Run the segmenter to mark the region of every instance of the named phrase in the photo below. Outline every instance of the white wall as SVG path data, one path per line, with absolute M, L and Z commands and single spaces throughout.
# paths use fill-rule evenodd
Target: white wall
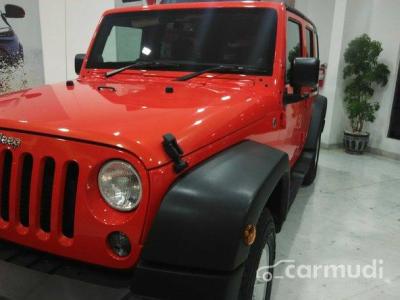
M 367 125 L 367 129 L 371 134 L 371 141 L 370 145 L 374 151 L 392 156 L 400 157 L 400 140 L 387 138 L 399 64 L 400 48 L 400 19 L 398 15 L 400 4 L 400 0 L 296 0 L 296 7 L 310 17 L 317 25 L 320 38 L 321 62 L 328 61 L 328 70 L 325 87 L 320 92 L 327 96 L 329 101 L 326 128 L 322 140 L 325 145 L 342 144 L 343 129 L 349 128 L 349 123 L 344 110 L 343 99 L 344 82 L 342 77 L 344 63 L 343 54 L 349 42 L 364 33 L 369 34 L 372 38 L 382 42 L 384 50 L 380 60 L 388 65 L 391 73 L 387 87 L 381 89 L 377 89 L 374 98 L 380 102 L 382 108 L 378 111 L 376 122 Z
M 44 70 L 46 83 L 53 83 L 63 81 L 63 80 L 76 78 L 74 70 L 74 58 L 77 53 L 86 53 L 93 34 L 103 12 L 108 9 L 115 7 L 114 0 L 86 0 L 82 1 L 78 0 L 39 0 L 39 7 L 42 33 L 43 53 Z
M 328 108 L 325 129 L 322 136 L 322 142 L 324 145 L 335 144 L 336 140 L 335 124 L 339 123 L 343 123 L 343 117 L 340 111 L 340 106 L 336 105 L 339 92 L 337 86 L 340 79 L 338 75 L 340 58 L 341 58 L 342 43 L 341 43 L 344 30 L 344 24 L 347 0 L 332 1 L 310 0 L 296 0 L 296 8 L 309 17 L 315 24 L 317 28 L 319 37 L 320 57 L 321 63 L 328 63 L 327 74 L 324 87 L 320 93 L 328 98 Z
M 115 7 L 114 1 L 110 0 L 68 0 L 66 3 L 66 29 L 67 73 L 67 78 L 70 79 L 76 77 L 74 69 L 74 63 L 75 55 L 79 53 L 86 53 L 95 30 L 100 20 L 102 13 L 106 10 Z
M 40 0 L 39 6 L 42 36 L 43 54 L 44 73 L 45 83 L 52 83 L 59 82 L 66 79 L 66 63 L 65 20 L 65 0 Z
M 24 58 L 23 71 L 24 75 L 18 74 L 17 78 L 12 78 L 15 80 L 20 80 L 27 81 L 26 86 L 36 86 L 42 84 L 44 80 L 43 77 L 42 51 L 41 34 L 39 24 L 39 17 L 38 0 L 32 0 L 28 1 L 24 0 L 0 0 L 0 9 L 3 10 L 5 4 L 12 4 L 21 6 L 25 10 L 26 14 L 24 18 L 16 19 L 9 18 L 8 21 L 12 26 L 24 48 Z M 17 90 L 24 87 L 16 85 Z
M 371 15 L 369 33 L 372 38 L 382 42 L 384 51 L 381 56 L 381 60 L 389 66 L 391 73 L 387 87 L 379 91 L 375 94 L 375 98 L 381 102 L 381 108 L 378 113 L 375 123 L 369 128 L 371 133 L 371 147 L 386 152 L 400 154 L 400 140 L 392 139 L 387 137 L 390 121 L 391 112 L 395 90 L 399 66 L 400 48 L 400 20 L 399 16 L 400 8 L 400 1 L 396 0 L 374 0 L 371 9 L 374 13 Z
M 370 146 L 375 151 L 390 155 L 395 154 L 400 155 L 400 141 L 393 139 L 387 137 L 390 121 L 391 111 L 397 78 L 400 44 L 400 20 L 398 16 L 400 9 L 400 1 L 396 0 L 350 0 L 348 3 L 345 26 L 346 29 L 343 36 L 342 58 L 340 64 L 339 73 L 341 79 L 343 69 L 343 54 L 349 42 L 364 33 L 367 33 L 371 38 L 382 42 L 383 50 L 379 60 L 388 65 L 391 73 L 387 87 L 377 89 L 373 99 L 380 102 L 381 108 L 378 112 L 376 121 L 367 125 L 367 129 L 371 134 L 371 139 Z M 336 142 L 341 140 L 341 132 L 344 127 L 349 128 L 349 123 L 346 116 L 344 125 L 335 124 L 332 129 L 336 134 Z M 336 107 L 343 106 L 342 103 L 343 96 L 335 99 L 337 103 Z M 344 83 L 342 79 L 338 85 L 342 95 L 343 95 Z
M 295 7 L 303 13 L 313 21 L 317 27 L 319 38 L 320 57 L 321 63 L 327 63 L 329 58 L 330 38 L 332 29 L 334 8 L 335 8 L 335 1 L 307 0 L 296 0 Z

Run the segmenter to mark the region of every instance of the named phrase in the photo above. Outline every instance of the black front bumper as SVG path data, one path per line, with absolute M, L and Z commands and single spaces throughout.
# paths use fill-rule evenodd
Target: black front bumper
M 140 262 L 135 270 L 132 287 L 132 294 L 139 296 L 144 296 L 156 299 L 172 299 L 177 300 L 181 299 L 202 300 L 233 300 L 238 298 L 244 267 L 242 266 L 236 270 L 231 272 L 205 272 L 201 270 L 174 268 L 170 266 L 162 266 Z
M 53 275 L 57 275 L 94 284 L 116 288 L 126 288 L 132 286 L 133 270 L 127 271 L 112 270 L 82 263 L 53 255 L 41 252 L 12 243 L 6 241 L 0 240 L 0 259 L 9 263 L 14 264 L 31 269 L 32 270 Z
M 232 300 L 237 299 L 241 283 L 243 271 L 243 266 L 232 272 L 210 272 L 199 270 L 176 268 L 169 266 L 164 266 L 140 262 L 134 270 L 125 271 L 113 270 L 81 263 L 41 252 L 17 245 L 6 241 L 0 240 L 0 260 L 45 273 L 57 275 L 94 284 L 116 288 L 131 288 L 134 299 L 170 299 L 177 300 L 181 299 L 202 300 Z

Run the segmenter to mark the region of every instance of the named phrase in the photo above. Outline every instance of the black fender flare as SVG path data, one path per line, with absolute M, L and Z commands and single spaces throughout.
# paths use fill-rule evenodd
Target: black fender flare
M 304 149 L 306 151 L 315 151 L 317 146 L 317 142 L 320 135 L 323 132 L 325 124 L 325 119 L 327 108 L 327 98 L 319 94 L 314 101 L 312 105 L 312 115 L 306 142 Z
M 212 157 L 186 173 L 173 185 L 165 196 L 153 223 L 142 251 L 142 261 L 158 264 L 208 271 L 233 271 L 242 265 L 247 259 L 250 247 L 244 243 L 243 236 L 246 225 L 251 224 L 256 224 L 263 209 L 279 183 L 283 183 L 280 189 L 280 199 L 275 204 L 278 218 L 285 219 L 289 203 L 289 162 L 287 154 L 279 150 L 251 141 L 244 141 Z

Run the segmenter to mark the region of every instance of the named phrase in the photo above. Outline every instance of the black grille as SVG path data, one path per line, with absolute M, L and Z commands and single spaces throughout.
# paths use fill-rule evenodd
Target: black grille
M 20 219 L 21 224 L 28 228 L 29 225 L 29 211 L 30 195 L 30 191 L 32 175 L 33 159 L 30 154 L 26 154 L 23 158 L 22 167 L 21 183 L 20 190 Z
M 0 218 L 4 221 L 14 223 L 14 219 L 10 219 L 10 216 L 18 216 L 16 221 L 25 227 L 36 226 L 40 228 L 45 232 L 49 233 L 58 229 L 52 228 L 52 224 L 61 224 L 61 230 L 63 235 L 69 238 L 73 238 L 74 233 L 75 208 L 79 171 L 79 166 L 75 161 L 59 162 L 51 157 L 36 157 L 29 153 L 19 154 L 13 153 L 9 150 L 0 151 Z M 52 208 L 54 204 L 62 210 L 52 215 Z M 15 206 L 16 211 L 9 211 Z M 35 216 L 35 218 L 30 219 L 30 216 Z M 59 220 L 51 220 L 56 217 Z
M 46 232 L 50 232 L 51 210 L 51 204 L 53 187 L 54 183 L 55 167 L 55 162 L 53 158 L 46 158 L 45 161 L 43 173 L 42 190 L 41 196 L 40 224 L 41 229 Z
M 74 228 L 75 204 L 78 180 L 79 170 L 78 164 L 74 162 L 70 162 L 67 167 L 65 188 L 64 193 L 63 218 L 62 223 L 62 230 L 63 234 L 67 237 L 72 238 L 74 233 Z
M 5 151 L 0 157 L 1 158 L 0 165 L 0 172 L 3 172 L 0 175 L 1 180 L 0 185 L 0 215 L 3 220 L 8 221 L 9 219 L 9 203 L 10 187 L 11 173 L 12 159 L 12 155 L 11 151 Z

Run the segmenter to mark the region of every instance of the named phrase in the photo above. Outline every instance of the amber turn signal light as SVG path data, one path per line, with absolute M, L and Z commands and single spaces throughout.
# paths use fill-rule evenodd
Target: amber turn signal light
M 255 242 L 256 238 L 256 227 L 257 226 L 249 224 L 251 225 L 247 225 L 244 231 L 244 243 L 248 246 L 250 246 Z

